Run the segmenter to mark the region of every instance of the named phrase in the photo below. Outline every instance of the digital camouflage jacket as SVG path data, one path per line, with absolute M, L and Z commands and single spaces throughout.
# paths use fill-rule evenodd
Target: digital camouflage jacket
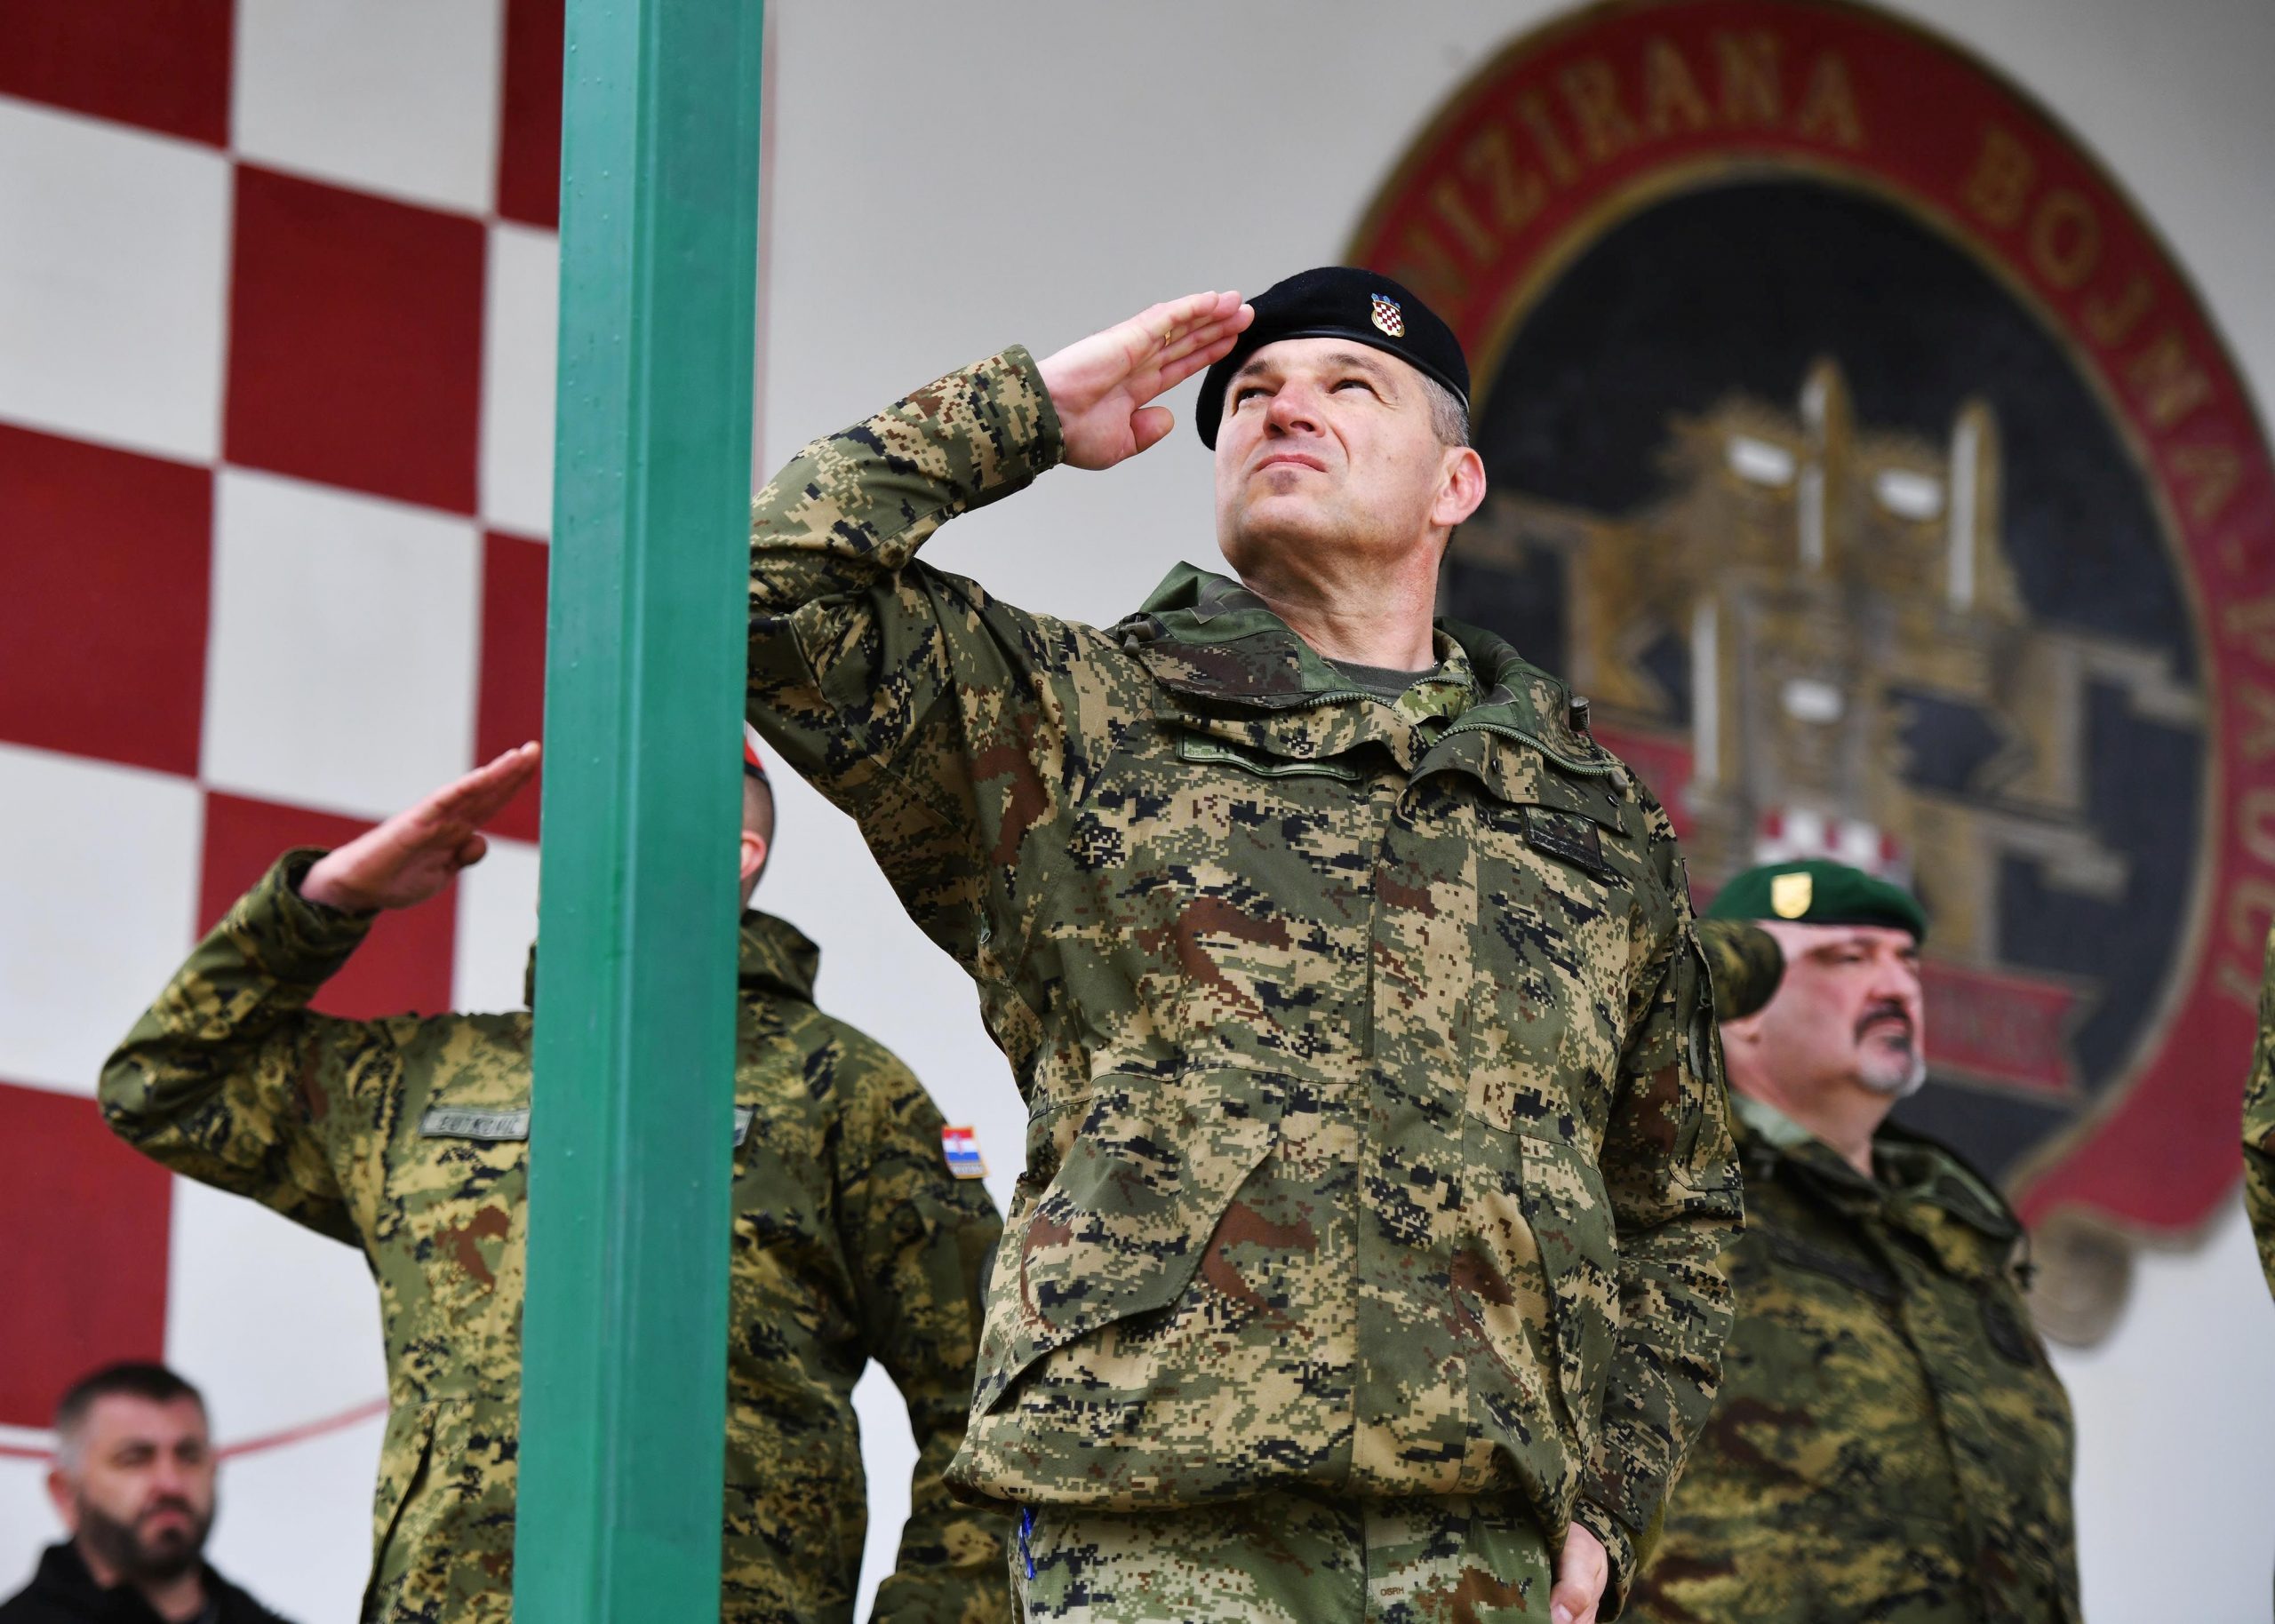
M 365 1253 L 380 1292 L 391 1400 L 374 1506 L 375 1555 L 365 1619 L 453 1624 L 509 1618 L 532 1020 L 528 1012 L 347 1021 L 304 1007 L 361 942 L 371 919 L 306 903 L 296 887 L 317 853 L 288 853 L 200 945 L 106 1066 L 100 1095 L 109 1123 L 126 1142 L 183 1174 L 251 1198 Z M 994 1624 L 1010 1612 L 999 1520 L 958 1509 L 940 1480 L 962 1433 L 978 1331 L 978 1279 L 1001 1224 L 981 1184 L 954 1178 L 944 1162 L 940 1116 L 915 1079 L 888 1051 L 812 1005 L 818 951 L 786 922 L 751 912 L 742 928 L 722 1619 L 755 1624 L 850 1619 L 866 1528 L 866 1493 L 850 1393 L 868 1358 L 884 1364 L 905 1397 L 920 1453 L 898 1567 L 879 1589 L 874 1618 L 920 1624 Z
M 853 816 L 914 920 L 968 970 L 1030 1111 L 1026 1166 L 993 1275 L 970 1429 L 949 1479 L 975 1498 L 1122 1508 L 1188 1505 L 1291 1486 L 1349 1497 L 1506 1493 L 1529 1504 L 1553 1552 L 1576 1513 L 1608 1545 L 1616 1591 L 1712 1390 L 1728 1295 L 1715 1260 L 1740 1216 L 1717 1043 L 1681 864 L 1665 815 L 1617 761 L 1577 728 L 1566 690 L 1489 633 L 1444 622 L 1435 673 L 1390 701 L 1363 692 L 1234 582 L 1181 566 L 1139 613 L 1108 631 L 1017 610 L 914 555 L 946 519 L 1018 490 L 1061 458 L 1058 422 L 1031 357 L 1018 348 L 939 380 L 854 428 L 810 444 L 754 499 L 749 716 L 784 756 Z
M 2270 932 L 2259 1014 L 2259 1033 L 2250 1070 L 2246 1079 L 2242 1130 L 2246 1207 L 2270 1288 L 2275 1291 L 2275 929 Z
M 2013 1265 L 2021 1226 L 1992 1189 L 1941 1145 L 1888 1126 L 1874 1140 L 1880 1177 L 1870 1180 L 1771 1106 L 1734 1095 L 1745 1171 L 1746 1230 L 1726 1260 L 1738 1302 L 1718 1400 L 1671 1499 L 1664 1534 L 1638 1589 L 1632 1612 L 1662 1624 L 2068 1624 L 2079 1617 L 2071 1492 L 2073 1445 L 2068 1400 L 2031 1323 Z

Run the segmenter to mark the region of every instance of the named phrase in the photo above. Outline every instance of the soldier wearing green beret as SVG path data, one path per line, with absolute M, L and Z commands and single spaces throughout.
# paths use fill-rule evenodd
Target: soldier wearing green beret
M 379 1292 L 391 1402 L 374 1502 L 374 1560 L 361 1616 L 369 1624 L 507 1624 L 511 1617 L 532 1021 L 530 1012 L 345 1021 L 305 1007 L 361 943 L 380 909 L 412 906 L 437 894 L 485 848 L 478 830 L 537 770 L 531 744 L 502 757 L 333 852 L 288 851 L 202 943 L 104 1068 L 100 1097 L 110 1126 L 132 1146 L 185 1175 L 248 1198 L 366 1254 Z M 983 1185 L 947 1166 L 939 1113 L 916 1079 L 888 1051 L 813 1005 L 818 951 L 793 926 L 747 906 L 773 836 L 773 796 L 746 746 L 726 1451 L 722 1624 L 850 1624 L 867 1511 L 851 1389 L 870 1358 L 886 1366 L 906 1401 L 919 1453 L 898 1564 L 876 1592 L 880 1624 L 1002 1624 L 1009 1616 L 1001 1518 L 957 1507 L 942 1475 L 962 1437 L 978 1337 L 978 1278 L 1002 1225 Z
M 2031 1325 L 2018 1280 L 2019 1223 L 1990 1184 L 1946 1148 L 1888 1122 L 1888 1111 L 1925 1079 L 1919 948 L 1928 923 L 1918 901 L 1900 888 L 1833 862 L 1767 864 L 1737 876 L 1712 901 L 1708 919 L 1755 919 L 1782 947 L 1786 968 L 1774 997 L 1757 1013 L 1722 1026 L 1735 1122 L 1745 1173 L 1746 1230 L 1724 1259 L 1738 1300 L 1718 1400 L 1670 1502 L 1664 1536 L 1637 1589 L 1635 1612 L 1664 1624 L 2051 1624 L 2079 1616 L 2071 1493 L 2073 1447 L 2068 1400 Z
M 950 1479 L 964 1494 L 1019 1510 L 1014 1580 L 1028 1619 L 1297 1624 L 1437 1620 L 1577 1624 L 1616 1615 L 1667 1485 L 1711 1399 L 1728 1297 L 1716 1262 L 1740 1215 L 1708 984 L 1672 830 L 1661 807 L 1586 728 L 1586 705 L 1496 636 L 1433 615 L 1448 537 L 1484 497 L 1483 465 L 1468 442 L 1465 365 L 1451 330 L 1408 291 L 1368 271 L 1324 267 L 1259 295 L 1202 294 L 1161 306 L 1039 361 L 1013 346 L 808 446 L 754 502 L 749 716 L 858 826 L 914 919 L 969 972 L 1030 1111 L 1026 1158 L 992 1280 L 970 1430 Z M 1019 609 L 917 556 L 941 524 L 1069 466 L 1104 470 L 1160 442 L 1171 426 L 1159 394 L 1204 370 L 1195 419 L 1214 456 L 1217 543 L 1231 575 L 1180 564 L 1133 615 L 1106 629 Z

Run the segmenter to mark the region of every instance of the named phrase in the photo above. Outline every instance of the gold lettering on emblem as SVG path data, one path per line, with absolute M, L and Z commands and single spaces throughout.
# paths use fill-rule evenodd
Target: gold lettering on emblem
M 2275 690 L 2255 683 L 2239 683 L 2235 690 L 2243 713 L 2244 728 L 2239 744 L 2245 761 L 2257 762 L 2275 752 Z
M 2226 920 L 2231 945 L 2238 951 L 2255 954 L 2249 965 L 2255 968 L 2255 955 L 2267 930 L 2267 922 L 2275 919 L 2275 883 L 2257 876 L 2245 879 L 2229 892 Z M 2247 967 L 2223 962 L 2218 980 L 2222 990 L 2248 1007 L 2255 1006 L 2258 989 Z
M 2266 596 L 2229 604 L 2221 620 L 2227 636 L 2247 644 L 2261 659 L 2275 665 L 2275 596 Z
M 1779 39 L 1769 30 L 1753 30 L 1742 35 L 1720 31 L 1712 36 L 1720 71 L 1720 98 L 1724 119 L 1730 124 L 1775 125 L 1781 116 L 1782 102 L 1778 70 Z
M 1961 192 L 1968 203 L 1990 224 L 2005 228 L 2020 221 L 2035 176 L 2036 160 L 2024 145 L 1996 125 L 1986 126 L 1984 142 L 1974 170 Z
M 1838 53 L 1828 52 L 1820 56 L 1810 71 L 1796 124 L 1796 133 L 1803 139 L 1823 140 L 1852 149 L 1861 147 L 1864 139 L 1863 123 L 1845 61 Z
M 1466 299 L 1469 282 L 1442 243 L 1418 222 L 1409 226 L 1400 240 L 1397 260 L 1392 274 L 1433 304 L 1457 305 Z
M 1558 78 L 1572 117 L 1578 126 L 1588 159 L 1601 163 L 1635 143 L 1636 131 L 1619 100 L 1617 78 L 1610 64 L 1600 59 L 1587 59 L 1567 67 Z
M 2088 297 L 2083 310 L 2085 325 L 2095 340 L 2103 346 L 2113 346 L 2127 338 L 2151 304 L 2152 292 L 2146 277 L 2136 272 L 2127 284 L 2125 292 L 2113 306 L 2103 301 L 2098 293 Z
M 2243 458 L 2231 447 L 2215 443 L 2179 447 L 2170 454 L 2177 480 L 2191 486 L 2186 504 L 2191 518 L 2199 524 L 2215 520 L 2241 481 Z
M 2032 259 L 2042 275 L 2057 289 L 2069 291 L 2081 285 L 2097 264 L 2102 241 L 2098 220 L 2087 199 L 2073 190 L 2058 187 L 2049 192 L 2034 211 L 2029 238 Z
M 1711 112 L 1680 52 L 1664 36 L 1652 36 L 1645 44 L 1643 64 L 1645 128 L 1653 138 L 1664 138 L 1680 125 L 1693 132 L 1705 129 L 1711 120 Z
M 1546 107 L 1537 93 L 1527 92 L 1516 99 L 1516 112 L 1532 136 L 1553 179 L 1559 184 L 1569 184 L 1577 177 L 1577 167 L 1556 130 Z
M 2161 430 L 2174 426 L 2212 394 L 2211 378 L 2194 363 L 2178 334 L 2168 330 L 2134 359 L 2127 369 L 2128 380 L 2154 426 Z
M 1433 209 L 1475 259 L 1487 261 L 1494 256 L 1497 240 L 1473 215 L 1457 179 L 1444 176 L 1433 185 L 1430 195 Z
M 1486 127 L 1465 148 L 1461 160 L 1464 171 L 1473 181 L 1483 187 L 1494 227 L 1503 233 L 1513 233 L 1525 225 L 1538 210 L 1545 196 L 1545 187 L 1537 174 L 1519 165 L 1507 128 L 1496 123 Z
M 2246 849 L 2263 864 L 2275 868 L 2275 790 L 2262 788 L 2246 792 L 2238 806 L 2239 837 Z

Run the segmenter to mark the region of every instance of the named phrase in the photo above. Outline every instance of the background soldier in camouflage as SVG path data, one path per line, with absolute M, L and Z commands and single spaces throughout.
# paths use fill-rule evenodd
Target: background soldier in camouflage
M 527 1013 L 348 1022 L 304 1007 L 363 938 L 378 908 L 411 906 L 439 892 L 485 845 L 476 831 L 536 770 L 533 744 L 507 754 L 334 853 L 288 852 L 201 944 L 105 1068 L 100 1102 L 120 1136 L 180 1173 L 243 1195 L 366 1253 L 380 1290 L 392 1401 L 375 1498 L 375 1557 L 364 1618 L 450 1624 L 510 1618 L 532 1017 Z M 940 1116 L 915 1079 L 888 1051 L 813 1007 L 816 949 L 784 920 L 746 911 L 742 920 L 722 1619 L 754 1624 L 850 1619 L 866 1526 L 866 1495 L 850 1392 L 870 1357 L 886 1365 L 906 1399 L 920 1453 L 898 1566 L 879 1588 L 874 1618 L 915 1624 L 991 1624 L 1008 1616 L 1000 1520 L 958 1510 L 940 1477 L 962 1434 L 978 1331 L 978 1277 L 1002 1227 L 982 1185 L 954 1177 L 944 1162 Z M 741 873 L 746 904 L 764 860 L 774 816 L 762 778 L 746 778 Z
M 1026 1165 L 993 1278 L 970 1433 L 950 1473 L 962 1493 L 1022 1508 L 1014 1575 L 1029 1618 L 1261 1620 L 1590 1619 L 1616 1612 L 1642 1536 L 1711 1395 L 1728 1305 L 1716 1260 L 1739 1214 L 1708 995 L 1680 863 L 1663 810 L 1585 730 L 1584 705 L 1489 633 L 1431 618 L 1447 536 L 1483 497 L 1483 466 L 1466 443 L 1465 366 L 1444 324 L 1385 279 L 1340 269 L 1290 279 L 1249 307 L 1227 292 L 1162 304 L 1039 363 L 1014 346 L 803 450 L 754 500 L 750 716 L 797 767 L 853 816 L 914 919 L 969 971 L 1031 1111 Z M 1219 540 L 1241 582 L 1180 565 L 1138 612 L 1108 632 L 1018 610 L 914 556 L 946 519 L 1016 492 L 1058 463 L 1103 469 L 1158 442 L 1171 426 L 1154 396 L 1213 362 L 1201 410 L 1216 457 Z
M 2275 1291 L 2275 930 L 2270 930 L 2260 1007 L 2260 1030 L 2251 1069 L 2246 1080 L 2243 1121 L 2243 1149 L 2247 1211 L 2271 1289 Z
M 1809 862 L 1750 870 L 1717 894 L 1710 915 L 1760 919 L 1784 948 L 1787 968 L 1776 995 L 1760 1014 L 1722 1029 L 1745 1174 L 1746 1230 L 1725 1260 L 1738 1299 L 1720 1397 L 1670 1501 L 1665 1533 L 1637 1590 L 1636 1612 L 1667 1624 L 1882 1621 L 1886 1624 L 2036 1624 L 2079 1617 L 2071 1492 L 2073 1449 L 2068 1402 L 2030 1322 L 2016 1275 L 2021 1227 L 1989 1184 L 1944 1147 L 1886 1123 L 1888 1110 L 1925 1078 L 1918 949 L 1926 919 L 1907 892 L 1833 863 Z

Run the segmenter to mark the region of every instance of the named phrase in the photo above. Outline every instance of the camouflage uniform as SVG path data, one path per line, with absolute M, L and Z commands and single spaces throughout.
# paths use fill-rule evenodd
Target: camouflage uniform
M 527 1012 L 354 1022 L 307 1012 L 306 1003 L 360 943 L 371 919 L 306 902 L 296 888 L 315 855 L 288 853 L 203 943 L 106 1066 L 100 1097 L 111 1125 L 128 1142 L 184 1174 L 250 1198 L 366 1254 L 381 1294 L 391 1402 L 374 1507 L 376 1550 L 364 1618 L 451 1624 L 509 1618 L 531 1019 Z M 906 1398 L 921 1453 L 898 1569 L 879 1589 L 875 1618 L 923 1624 L 982 1624 L 1008 1616 L 1000 1520 L 959 1511 L 940 1477 L 962 1435 L 977 1342 L 978 1277 L 1001 1226 L 983 1186 L 946 1171 L 938 1112 L 914 1077 L 887 1051 L 812 1005 L 817 950 L 786 922 L 751 912 L 742 924 L 722 1619 L 734 1621 L 850 1620 L 866 1529 L 865 1490 L 850 1391 L 870 1356 L 885 1365 Z
M 2271 1289 L 2275 1289 L 2275 929 L 2270 932 L 2260 1007 L 2259 1035 L 2250 1071 L 2246 1080 L 2242 1130 L 2246 1207 L 2257 1243 L 2263 1270 Z
M 1712 1388 L 1728 1296 L 1715 1261 L 1740 1214 L 1711 1011 L 1681 866 L 1665 816 L 1615 759 L 1574 726 L 1565 690 L 1488 633 L 1442 623 L 1436 671 L 1392 698 L 1365 692 L 1233 582 L 1180 566 L 1141 612 L 1108 632 L 1017 610 L 913 555 L 945 519 L 1019 490 L 1061 457 L 1058 421 L 1031 357 L 1017 348 L 942 379 L 848 432 L 810 444 L 754 500 L 750 718 L 784 756 L 853 816 L 914 920 L 969 971 L 1031 1111 L 1026 1164 L 992 1281 L 970 1433 L 949 1476 L 962 1494 L 1038 1507 L 1063 1532 L 1075 1511 L 1147 1513 L 1289 1492 L 1349 1504 L 1474 1497 L 1529 1523 L 1536 1569 L 1577 1516 L 1608 1544 L 1616 1596 Z
M 1744 1019 L 1766 1006 L 1781 983 L 1785 964 L 1777 940 L 1754 923 L 1735 919 L 1706 918 L 1696 921 L 1700 944 L 1710 967 L 1714 1012 L 1719 1023 Z
M 2071 1494 L 2072 1435 L 2067 1398 L 2031 1325 L 2012 1264 L 2021 1228 L 1992 1189 L 1941 1146 L 1888 1125 L 1874 1139 L 1879 1177 L 1870 1179 L 1771 1106 L 1734 1095 L 1745 1170 L 1747 1228 L 1725 1261 L 1738 1300 L 1718 1400 L 1670 1501 L 1664 1534 L 1636 1591 L 1635 1613 L 1667 1624 L 1713 1621 L 1909 1624 L 2040 1624 L 2079 1617 Z

